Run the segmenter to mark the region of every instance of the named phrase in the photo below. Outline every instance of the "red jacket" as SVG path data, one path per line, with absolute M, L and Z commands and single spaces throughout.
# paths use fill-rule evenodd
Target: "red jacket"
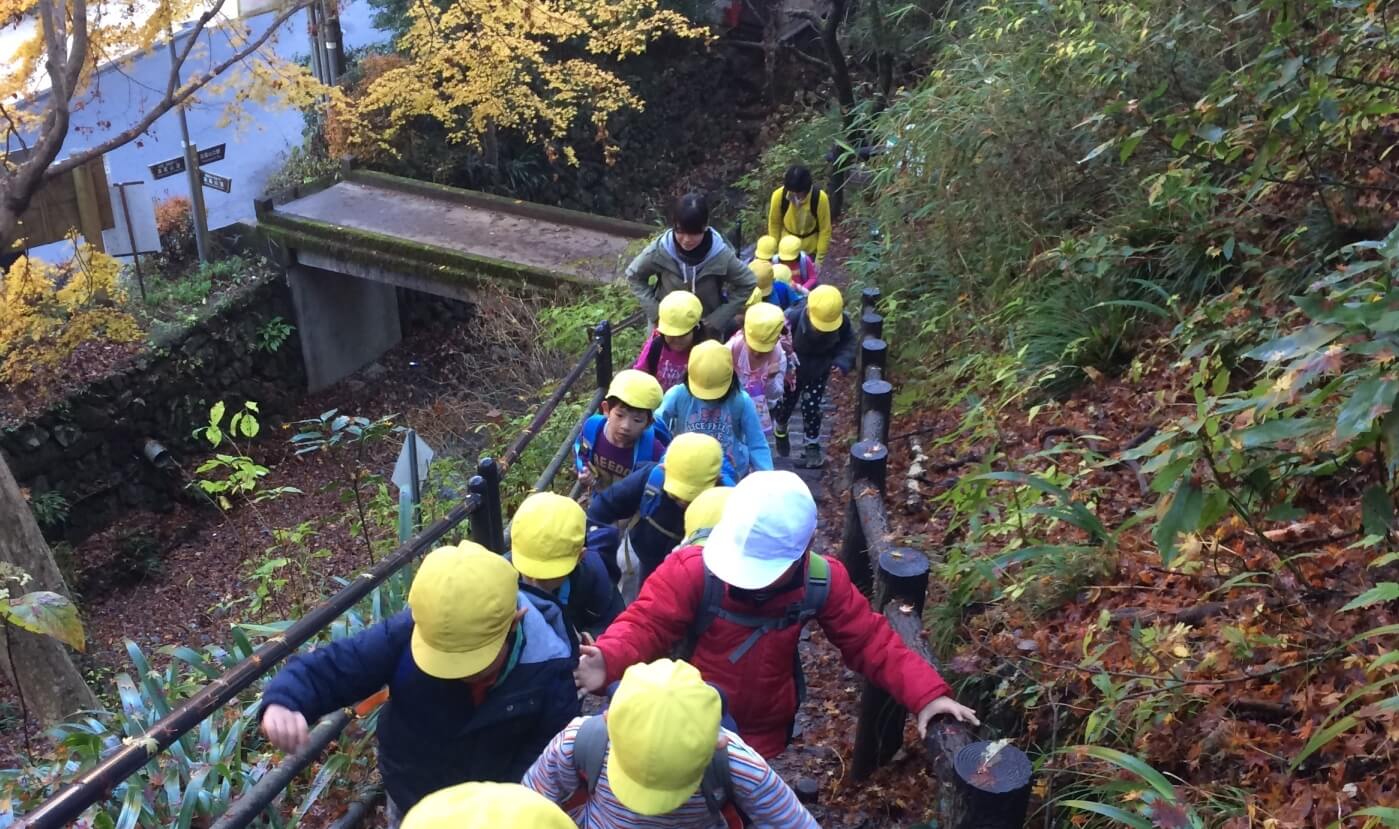
M 794 668 L 801 628 L 795 625 L 764 635 L 736 664 L 728 659 L 753 630 L 718 617 L 699 641 L 691 660 L 705 679 L 724 691 L 741 737 L 765 757 L 775 757 L 784 750 L 798 704 Z M 840 650 L 846 665 L 878 684 L 911 711 L 919 711 L 931 701 L 950 692 L 949 686 L 925 660 L 908 649 L 857 589 L 841 563 L 828 558 L 830 573 L 829 595 L 817 620 L 829 640 Z M 688 547 L 670 554 L 643 585 L 639 597 L 611 624 L 596 643 L 605 657 L 608 683 L 619 679 L 628 666 L 667 656 L 685 638 L 702 602 L 704 577 L 701 547 Z M 724 607 L 747 614 L 780 616 L 788 606 L 799 602 L 804 587 L 796 587 L 756 607 L 740 603 L 725 592 Z

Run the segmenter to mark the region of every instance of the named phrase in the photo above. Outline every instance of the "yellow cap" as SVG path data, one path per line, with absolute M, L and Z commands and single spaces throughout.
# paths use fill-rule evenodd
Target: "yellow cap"
M 627 369 L 617 373 L 610 384 L 606 394 L 606 398 L 616 398 L 628 407 L 652 412 L 662 403 L 663 391 L 656 377 L 642 371 L 633 369 Z
M 758 288 L 763 296 L 771 295 L 774 279 L 774 267 L 771 262 L 764 260 L 756 260 L 749 264 L 749 268 L 754 274 Z
M 515 514 L 511 528 L 512 562 L 521 575 L 535 579 L 553 579 L 568 575 L 575 569 L 584 547 L 586 532 L 586 517 L 582 508 L 570 498 L 551 492 L 539 492 L 531 495 L 523 501 Z
M 690 431 L 677 436 L 668 446 L 662 461 L 664 472 L 663 491 L 681 501 L 691 503 L 703 492 L 715 485 L 720 474 L 723 461 L 723 450 L 721 445 L 714 437 Z
M 778 248 L 778 255 L 781 260 L 786 261 L 797 260 L 802 250 L 802 242 L 798 237 L 791 235 L 784 235 L 780 241 Z
M 418 667 L 431 676 L 443 679 L 460 679 L 482 672 L 497 658 L 511 628 L 517 604 L 518 573 L 506 559 L 475 543 L 464 542 L 458 546 L 437 548 L 424 558 L 410 588 L 408 601 L 415 624 L 411 639 L 411 654 Z
M 744 339 L 750 349 L 755 352 L 764 353 L 770 352 L 776 347 L 785 325 L 785 315 L 779 307 L 771 303 L 763 303 L 746 312 L 744 322 Z
M 764 301 L 765 297 L 761 288 L 755 288 L 748 298 L 745 302 L 744 307 L 745 309 L 750 308 Z
M 721 343 L 711 340 L 696 345 L 691 349 L 688 360 L 688 383 L 691 393 L 696 397 L 703 400 L 716 400 L 726 396 L 733 381 L 733 360 L 731 351 Z
M 733 490 L 733 487 L 717 486 L 704 491 L 691 502 L 685 511 L 684 519 L 686 536 L 689 540 L 699 531 L 712 529 L 718 522 Z M 703 546 L 704 539 L 695 539 L 694 543 Z
M 659 319 L 657 327 L 664 336 L 682 336 L 691 332 L 699 323 L 703 313 L 702 303 L 696 295 L 687 291 L 673 291 L 660 301 L 658 312 Z
M 401 829 L 499 829 L 503 827 L 518 827 L 532 829 L 576 829 L 575 824 L 559 806 L 539 793 L 517 783 L 469 782 L 439 790 L 425 797 L 410 809 L 401 822 Z
M 807 315 L 813 327 L 819 332 L 832 332 L 841 328 L 844 302 L 839 289 L 831 285 L 822 285 L 811 291 L 807 301 Z
M 777 239 L 770 235 L 763 235 L 757 239 L 754 256 L 757 259 L 769 260 L 778 253 L 778 243 Z
M 774 277 L 774 281 L 792 285 L 792 270 L 786 265 L 778 263 L 772 266 Z
M 704 682 L 698 670 L 685 662 L 665 659 L 629 667 L 623 676 L 606 716 L 610 744 L 607 771 L 610 788 L 624 807 L 642 816 L 668 815 L 695 795 L 713 758 L 719 733 L 722 705 L 718 692 Z

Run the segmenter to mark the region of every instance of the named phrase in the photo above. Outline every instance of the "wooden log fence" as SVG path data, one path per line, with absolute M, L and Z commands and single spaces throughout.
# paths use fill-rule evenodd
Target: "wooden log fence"
M 888 347 L 884 336 L 884 318 L 878 313 L 879 289 L 869 288 L 862 293 L 861 340 L 857 370 L 859 386 L 859 440 L 850 447 L 850 484 L 840 556 L 854 581 L 883 613 L 894 631 L 912 650 L 937 667 L 923 630 L 923 612 L 929 585 L 930 561 L 922 551 L 893 544 L 885 502 L 893 387 L 886 377 Z M 949 829 L 1008 829 L 1025 825 L 1033 766 L 1023 751 L 1007 743 L 978 741 L 970 726 L 947 717 L 931 722 L 923 745 L 934 776 L 938 780 L 937 825 Z M 861 781 L 892 759 L 902 745 L 909 713 L 873 682 L 864 681 L 851 765 L 851 777 Z

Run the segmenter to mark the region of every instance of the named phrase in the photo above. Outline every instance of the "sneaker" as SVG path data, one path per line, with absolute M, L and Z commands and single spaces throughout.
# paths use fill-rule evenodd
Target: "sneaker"
M 805 450 L 801 465 L 805 468 L 812 469 L 816 469 L 820 468 L 824 465 L 824 461 L 822 449 L 819 443 L 806 443 Z
M 788 433 L 784 431 L 775 431 L 775 436 L 776 452 L 779 457 L 788 457 L 790 453 L 790 441 Z

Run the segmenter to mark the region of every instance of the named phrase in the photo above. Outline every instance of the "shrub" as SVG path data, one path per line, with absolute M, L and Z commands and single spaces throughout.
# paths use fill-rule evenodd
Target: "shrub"
M 157 202 L 156 207 L 156 222 L 161 244 L 161 268 L 166 271 L 171 266 L 190 261 L 196 255 L 196 245 L 191 204 L 188 198 L 181 196 L 172 196 Z

